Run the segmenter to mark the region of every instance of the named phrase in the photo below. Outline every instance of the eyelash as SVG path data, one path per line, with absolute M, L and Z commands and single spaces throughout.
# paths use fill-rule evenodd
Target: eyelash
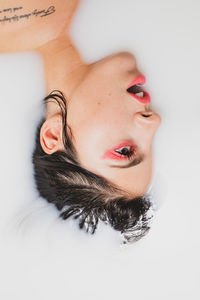
M 126 147 L 122 147 L 120 148 L 115 150 L 115 152 L 119 154 L 121 157 L 126 159 L 131 160 L 133 155 L 134 155 L 134 151 L 131 147 L 130 149 L 128 153 L 129 154 L 124 154 L 118 153 L 120 152 L 116 150 L 122 149 L 122 150 L 119 151 L 123 151 L 123 148 L 124 149 L 128 149 L 126 148 L 130 146 L 124 146 Z

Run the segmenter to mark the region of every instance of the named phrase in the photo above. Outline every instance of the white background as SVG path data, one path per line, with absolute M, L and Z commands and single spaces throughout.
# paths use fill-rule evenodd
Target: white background
M 154 142 L 155 156 L 155 173 L 153 185 L 158 206 L 157 214 L 150 232 L 144 239 L 133 245 L 122 246 L 117 233 L 105 226 L 101 225 L 98 234 L 91 237 L 78 230 L 74 221 L 64 222 L 58 219 L 56 210 L 42 199 L 39 199 L 33 182 L 33 172 L 31 162 L 31 156 L 34 144 L 34 133 L 42 112 L 41 100 L 45 93 L 42 64 L 39 56 L 32 52 L 0 55 L 0 85 L 1 91 L 0 128 L 0 257 L 0 298 L 5 300 L 60 299 L 134 299 L 141 300 L 190 299 L 195 300 L 200 299 L 199 283 L 200 271 L 200 261 L 199 257 L 200 247 L 200 197 L 199 193 L 200 179 L 200 98 L 199 91 L 200 69 L 200 2 L 196 0 L 139 0 L 83 0 L 73 20 L 71 31 L 71 37 L 86 61 L 91 62 L 118 51 L 130 51 L 136 56 L 139 69 L 147 77 L 147 85 L 152 97 L 152 107 L 162 116 L 162 124 L 159 129 Z

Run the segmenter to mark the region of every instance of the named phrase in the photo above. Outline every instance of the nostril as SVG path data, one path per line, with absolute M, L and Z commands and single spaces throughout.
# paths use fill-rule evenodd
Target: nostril
M 142 113 L 141 115 L 146 118 L 151 117 L 152 116 L 152 112 L 144 112 L 146 113 Z
M 141 111 L 134 114 L 134 120 L 136 125 L 141 128 L 152 129 L 152 130 L 155 129 L 159 125 L 160 121 L 159 122 L 160 118 L 159 115 L 157 113 L 150 111 Z

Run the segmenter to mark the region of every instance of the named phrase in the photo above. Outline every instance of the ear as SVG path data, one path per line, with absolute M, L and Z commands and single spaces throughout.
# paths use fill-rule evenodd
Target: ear
M 48 154 L 51 154 L 57 151 L 59 151 L 64 150 L 64 146 L 62 140 L 62 118 L 60 114 L 56 114 L 46 120 L 43 124 L 40 131 L 40 142 L 44 152 Z

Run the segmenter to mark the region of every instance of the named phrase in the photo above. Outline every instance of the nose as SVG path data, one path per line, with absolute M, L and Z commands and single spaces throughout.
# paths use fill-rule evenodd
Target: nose
M 141 138 L 144 138 L 144 140 L 151 142 L 155 133 L 161 122 L 161 118 L 160 115 L 154 112 L 150 111 L 143 111 L 135 113 L 134 118 L 134 123 L 138 130 L 138 134 L 139 134 Z

